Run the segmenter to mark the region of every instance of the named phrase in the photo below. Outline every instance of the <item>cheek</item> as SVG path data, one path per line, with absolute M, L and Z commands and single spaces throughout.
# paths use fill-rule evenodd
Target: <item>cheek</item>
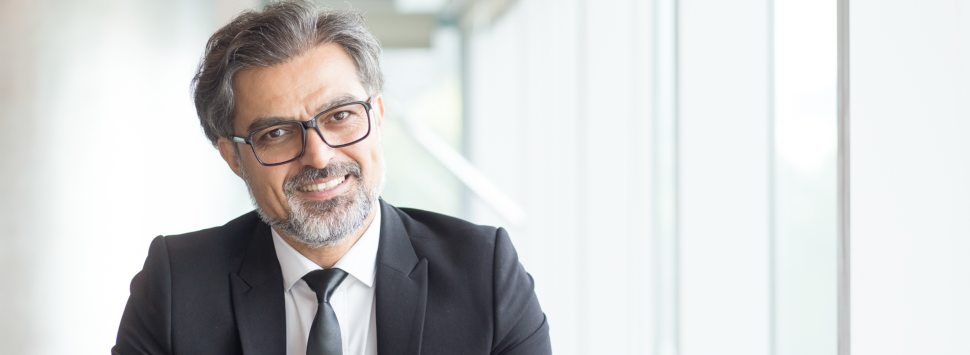
M 250 165 L 250 170 L 247 170 L 248 183 L 259 206 L 265 211 L 283 212 L 286 208 L 286 197 L 283 191 L 283 185 L 286 176 L 285 170 L 279 169 L 268 169 L 262 166 L 253 167 Z
M 360 154 L 360 156 L 367 161 L 361 160 L 357 161 L 362 165 L 363 173 L 371 184 L 374 184 L 379 179 L 383 169 L 382 164 L 383 155 L 381 149 L 380 142 L 375 140 L 374 144 L 367 145 L 368 149 Z

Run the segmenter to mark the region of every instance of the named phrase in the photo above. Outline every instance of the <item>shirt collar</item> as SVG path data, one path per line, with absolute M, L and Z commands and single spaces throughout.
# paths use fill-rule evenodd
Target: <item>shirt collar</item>
M 346 272 L 369 287 L 373 287 L 375 276 L 375 266 L 380 234 L 381 212 L 380 206 L 377 204 L 375 217 L 361 237 L 334 266 Z M 310 272 L 322 268 L 301 254 L 291 246 L 276 232 L 274 228 L 270 228 L 272 235 L 275 249 L 280 265 L 284 281 L 285 291 L 289 291 L 291 287 L 305 275 Z

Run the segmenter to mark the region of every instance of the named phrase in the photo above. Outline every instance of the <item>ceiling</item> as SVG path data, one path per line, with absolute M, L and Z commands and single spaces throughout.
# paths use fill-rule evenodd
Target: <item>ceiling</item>
M 514 0 L 314 0 L 317 4 L 334 9 L 355 9 L 364 15 L 368 28 L 380 40 L 383 48 L 430 48 L 432 34 L 437 27 L 448 25 L 460 25 L 464 30 L 489 24 L 503 12 Z

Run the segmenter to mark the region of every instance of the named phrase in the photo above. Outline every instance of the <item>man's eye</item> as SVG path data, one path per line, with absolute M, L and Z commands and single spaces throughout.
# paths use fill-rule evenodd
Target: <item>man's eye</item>
M 278 138 L 282 136 L 287 132 L 281 128 L 275 128 L 277 129 L 273 129 L 268 132 L 267 132 L 265 136 L 272 139 L 274 138 Z
M 333 120 L 334 120 L 338 121 L 343 120 L 349 117 L 350 113 L 346 111 L 342 111 L 335 113 L 333 116 Z

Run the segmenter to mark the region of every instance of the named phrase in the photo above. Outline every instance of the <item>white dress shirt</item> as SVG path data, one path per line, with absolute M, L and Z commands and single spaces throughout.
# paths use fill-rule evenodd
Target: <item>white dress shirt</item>
M 361 237 L 351 248 L 333 267 L 341 269 L 349 274 L 332 294 L 330 302 L 339 323 L 343 353 L 358 355 L 377 355 L 375 299 L 374 284 L 376 271 L 375 266 L 379 240 L 381 216 L 380 207 L 376 206 L 376 216 Z M 310 330 L 318 305 L 315 292 L 311 290 L 302 277 L 311 271 L 322 268 L 292 248 L 273 228 L 272 233 L 274 244 L 283 275 L 286 322 L 287 355 L 305 355 Z

